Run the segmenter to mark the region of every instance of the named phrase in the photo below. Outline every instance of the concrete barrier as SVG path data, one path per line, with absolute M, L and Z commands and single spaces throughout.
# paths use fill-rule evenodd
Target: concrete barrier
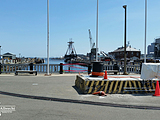
M 130 94 L 143 93 L 141 94 L 148 93 L 154 93 L 156 85 L 156 80 L 145 80 L 147 81 L 141 80 L 137 80 L 129 78 L 129 80 L 122 80 L 122 77 L 121 80 L 117 80 L 117 77 L 114 81 L 113 77 L 112 80 L 106 80 L 97 78 L 97 80 L 95 79 L 89 79 L 86 77 L 79 75 L 77 75 L 75 82 L 75 86 L 79 89 L 80 89 L 82 93 L 87 94 L 91 94 L 98 91 L 104 91 L 105 93 L 114 94 L 126 94 L 126 93 Z M 126 77 L 125 79 L 127 79 Z

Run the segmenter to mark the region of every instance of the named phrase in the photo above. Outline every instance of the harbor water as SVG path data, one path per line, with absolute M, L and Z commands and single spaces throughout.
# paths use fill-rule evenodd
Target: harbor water
M 62 59 L 54 59 L 50 58 L 49 60 L 49 64 L 58 64 L 62 63 L 65 64 L 64 60 Z M 45 63 L 42 64 L 47 64 L 47 58 L 45 58 Z
M 88 71 L 88 67 L 86 67 L 79 65 L 65 63 L 63 59 L 62 60 L 58 59 L 54 59 L 50 58 L 49 60 L 49 64 L 58 64 L 63 63 L 64 64 L 63 67 L 64 72 L 87 72 Z M 45 59 L 45 63 L 42 64 L 47 64 L 47 59 Z

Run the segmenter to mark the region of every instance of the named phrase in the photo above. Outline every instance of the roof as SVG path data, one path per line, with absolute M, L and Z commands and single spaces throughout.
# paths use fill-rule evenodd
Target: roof
M 131 48 L 129 45 L 126 49 L 126 51 L 141 51 L 134 48 Z M 124 51 L 124 47 L 120 47 L 122 48 L 119 48 L 112 52 L 119 52 Z
M 3 54 L 3 56 L 11 56 L 15 54 L 12 54 L 8 52 L 8 53 Z

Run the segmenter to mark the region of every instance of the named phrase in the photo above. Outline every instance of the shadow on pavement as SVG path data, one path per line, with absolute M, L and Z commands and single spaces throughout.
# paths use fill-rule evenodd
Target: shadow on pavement
M 8 92 L 0 91 L 0 94 L 5 95 L 16 97 L 25 98 L 32 99 L 41 100 L 52 101 L 59 102 L 74 103 L 79 104 L 92 105 L 101 106 L 108 107 L 112 107 L 125 108 L 136 109 L 140 109 L 147 110 L 145 109 L 152 110 L 160 110 L 160 107 L 150 106 L 145 106 L 131 105 L 117 104 L 113 103 L 97 102 L 92 101 L 78 100 L 70 99 L 56 98 L 50 97 L 38 96 L 28 95 L 13 93 Z
M 82 93 L 82 91 L 75 86 L 72 86 L 77 92 L 79 95 L 84 95 L 84 93 Z

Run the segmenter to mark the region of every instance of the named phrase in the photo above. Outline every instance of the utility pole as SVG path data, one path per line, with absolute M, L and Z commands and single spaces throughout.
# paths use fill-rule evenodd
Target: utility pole
M 122 74 L 127 75 L 126 68 L 126 13 L 127 15 L 126 11 L 127 5 L 124 5 L 123 7 L 125 10 L 125 21 L 124 34 L 124 73 Z

